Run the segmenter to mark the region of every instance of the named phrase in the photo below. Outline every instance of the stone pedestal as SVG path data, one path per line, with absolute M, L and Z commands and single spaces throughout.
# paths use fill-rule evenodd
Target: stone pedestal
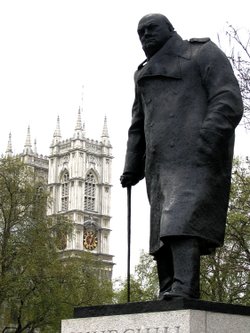
M 168 301 L 142 302 L 113 305 L 76 308 L 74 314 L 74 319 L 66 320 L 62 320 L 62 333 L 250 333 L 250 307 L 211 302 L 188 300 L 179 298 L 174 300 Z

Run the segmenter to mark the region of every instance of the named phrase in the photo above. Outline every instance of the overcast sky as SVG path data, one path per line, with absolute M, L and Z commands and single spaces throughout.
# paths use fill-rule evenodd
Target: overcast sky
M 9 132 L 11 132 L 14 153 L 22 152 L 28 126 L 30 126 L 32 140 L 37 139 L 38 153 L 48 155 L 50 145 L 56 125 L 57 116 L 60 116 L 61 128 L 63 139 L 70 138 L 73 134 L 79 106 L 83 106 L 82 118 L 86 125 L 87 137 L 99 140 L 102 132 L 104 116 L 107 115 L 110 138 L 113 148 L 113 173 L 112 226 L 111 253 L 115 255 L 114 277 L 126 274 L 126 191 L 119 186 L 119 177 L 122 172 L 129 123 L 134 95 L 133 74 L 138 65 L 145 58 L 136 33 L 138 20 L 145 14 L 156 12 L 164 14 L 169 18 L 178 33 L 185 39 L 196 37 L 209 37 L 217 44 L 217 33 L 224 39 L 227 22 L 235 27 L 250 30 L 250 5 L 248 0 L 186 1 L 136 0 L 130 1 L 108 0 L 48 0 L 0 0 L 0 109 L 1 113 L 0 132 L 0 153 L 5 153 Z M 145 190 L 145 183 L 143 181 L 133 189 L 132 220 L 132 265 L 138 260 L 140 249 L 148 250 L 149 218 L 149 210 Z M 248 155 L 249 137 L 241 126 L 236 143 L 235 151 L 237 155 Z M 82 85 L 84 87 L 82 101 Z

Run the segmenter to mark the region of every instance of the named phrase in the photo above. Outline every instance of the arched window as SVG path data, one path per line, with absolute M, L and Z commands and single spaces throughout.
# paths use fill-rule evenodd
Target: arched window
M 66 170 L 63 175 L 62 177 L 61 192 L 61 210 L 64 211 L 68 210 L 69 196 L 69 174 Z
M 90 171 L 87 175 L 86 177 L 85 186 L 84 205 L 84 206 L 86 210 L 95 211 L 95 207 L 96 191 L 96 180 L 94 175 L 93 172 Z

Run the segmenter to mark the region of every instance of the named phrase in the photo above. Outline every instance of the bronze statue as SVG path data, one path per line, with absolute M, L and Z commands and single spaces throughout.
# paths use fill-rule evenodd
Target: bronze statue
M 223 245 L 226 219 L 229 197 L 234 141 L 234 131 L 242 116 L 243 108 L 239 87 L 230 64 L 224 53 L 208 38 L 194 38 L 188 41 L 181 38 L 175 31 L 172 25 L 166 17 L 160 14 L 148 14 L 139 21 L 138 32 L 142 46 L 147 58 L 138 68 L 135 74 L 135 99 L 132 111 L 132 123 L 129 129 L 125 165 L 121 181 L 123 187 L 134 185 L 145 176 L 149 201 L 151 207 L 150 252 L 157 262 L 160 290 L 160 299 L 170 299 L 174 297 L 199 298 L 199 283 L 200 255 L 210 254 L 215 248 Z

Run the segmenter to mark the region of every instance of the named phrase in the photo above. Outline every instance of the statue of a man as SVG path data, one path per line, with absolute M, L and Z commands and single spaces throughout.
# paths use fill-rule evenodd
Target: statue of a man
M 211 253 L 215 248 L 223 245 L 226 219 L 229 197 L 234 141 L 234 131 L 242 116 L 243 108 L 239 87 L 230 64 L 224 53 L 208 38 L 194 38 L 188 41 L 182 39 L 174 30 L 173 26 L 166 17 L 160 14 L 148 14 L 139 21 L 138 34 L 147 59 L 139 66 L 135 74 L 135 99 L 132 111 L 132 123 L 129 129 L 125 165 L 121 181 L 123 187 L 134 185 L 145 176 L 149 201 L 151 206 L 150 231 L 150 252 L 157 262 L 160 290 L 160 299 L 167 299 L 176 297 L 199 298 L 199 286 L 200 256 Z

